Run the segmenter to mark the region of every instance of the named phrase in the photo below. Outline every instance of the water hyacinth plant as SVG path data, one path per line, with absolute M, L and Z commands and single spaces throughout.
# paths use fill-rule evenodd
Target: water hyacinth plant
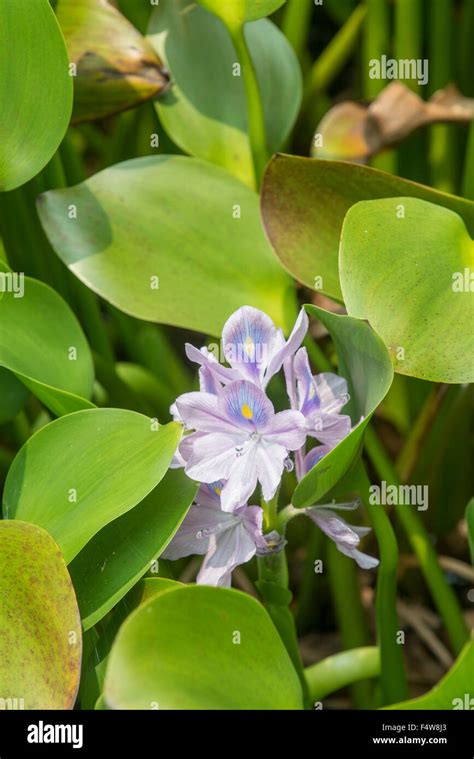
M 473 400 L 474 360 L 474 95 L 472 74 L 473 0 L 323 0 L 0 0 L 0 578 L 0 708 L 12 710 L 448 710 L 471 709 L 474 686 L 473 604 L 474 600 Z

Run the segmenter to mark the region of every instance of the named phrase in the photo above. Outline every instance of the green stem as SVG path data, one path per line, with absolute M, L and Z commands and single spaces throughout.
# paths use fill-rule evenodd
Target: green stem
M 371 504 L 369 498 L 370 482 L 361 461 L 355 478 L 358 483 L 358 491 L 372 525 L 379 546 L 380 556 L 380 563 L 377 574 L 376 607 L 377 629 L 381 659 L 381 684 L 383 700 L 387 704 L 404 700 L 408 694 L 402 650 L 402 646 L 398 643 L 397 638 L 400 628 L 396 610 L 397 596 L 397 581 L 398 547 L 392 526 L 383 506 Z
M 422 41 L 422 0 L 396 0 L 395 5 L 395 35 L 394 54 L 396 59 L 416 59 L 420 58 Z M 420 87 L 417 81 L 409 79 L 404 83 L 415 92 L 419 91 Z
M 474 120 L 470 127 L 468 142 L 464 167 L 463 190 L 463 195 L 466 199 L 474 201 Z
M 462 17 L 461 18 L 460 31 L 458 43 L 459 57 L 459 73 L 460 89 L 464 96 L 469 97 L 474 97 L 474 84 L 472 74 L 472 42 L 474 34 L 474 0 L 465 0 Z
M 363 81 L 365 98 L 372 99 L 376 97 L 385 86 L 384 80 L 380 79 L 372 79 L 370 76 L 370 62 L 375 59 L 379 60 L 383 54 L 388 55 L 390 46 L 390 18 L 389 3 L 385 0 L 366 0 L 367 10 L 367 16 L 364 28 L 363 53 L 363 66 L 364 76 Z
M 258 557 L 258 570 L 259 578 L 256 585 L 266 608 L 280 636 L 291 659 L 300 680 L 303 689 L 303 693 L 306 703 L 307 697 L 307 689 L 301 657 L 299 650 L 295 622 L 289 607 L 292 595 L 288 588 L 288 569 L 285 550 L 283 549 L 277 552 Z
M 348 650 L 367 645 L 370 641 L 369 630 L 365 611 L 361 601 L 361 590 L 358 577 L 357 568 L 354 561 L 340 553 L 333 541 L 329 540 L 327 544 L 329 572 L 329 578 L 334 609 L 344 648 Z M 369 683 L 359 683 L 352 688 L 352 697 L 356 708 L 361 708 L 371 701 L 372 691 Z
M 395 30 L 394 57 L 399 60 L 422 60 L 422 47 L 423 43 L 422 28 L 422 0 L 396 0 L 395 9 Z M 398 150 L 398 173 L 402 176 L 421 182 L 425 181 L 427 169 L 426 165 L 425 136 L 422 132 L 418 131 L 401 144 Z M 415 93 L 420 94 L 420 86 L 417 79 L 409 79 L 403 82 Z
M 440 405 L 446 395 L 448 387 L 447 385 L 442 385 L 433 387 L 406 440 L 403 448 L 397 460 L 396 466 L 401 482 L 406 483 L 409 479 L 415 468 L 421 449 L 430 429 L 438 414 Z
M 282 30 L 285 35 L 292 46 L 301 64 L 305 64 L 306 54 L 306 45 L 310 23 L 313 4 L 310 0 L 287 0 L 284 10 L 284 14 L 282 24 Z
M 419 515 L 415 510 L 405 506 L 395 507 L 395 513 L 403 528 L 416 555 L 426 582 L 429 588 L 436 606 L 444 622 L 449 639 L 453 650 L 456 655 L 460 652 L 468 638 L 469 633 L 456 597 L 452 589 L 447 582 L 443 572 L 438 562 L 437 556 Z M 401 485 L 400 481 L 392 463 L 370 425 L 366 431 L 365 446 L 368 454 L 381 480 L 385 480 L 388 485 Z
M 324 575 L 315 571 L 315 560 L 325 561 L 325 553 L 326 547 L 324 534 L 317 526 L 308 520 L 309 536 L 305 548 L 306 552 L 301 580 L 298 591 L 296 614 L 296 626 L 299 634 L 303 634 L 311 630 L 313 626 L 319 623 L 319 617 L 324 598 L 327 596 L 327 585 Z
M 453 65 L 453 0 L 437 0 L 431 4 L 429 19 L 429 55 L 430 63 L 429 94 L 431 95 L 439 89 L 446 86 L 452 81 Z M 442 191 L 453 193 L 456 189 L 456 171 L 457 155 L 455 133 L 452 125 L 440 124 L 433 126 L 430 131 L 430 144 L 429 157 L 431 184 Z
M 268 158 L 264 112 L 255 69 L 245 38 L 244 28 L 240 27 L 231 31 L 231 35 L 242 69 L 247 101 L 247 113 L 249 134 L 255 170 L 257 184 L 259 187 Z
M 352 684 L 377 677 L 380 673 L 380 652 L 378 648 L 367 646 L 348 650 L 329 657 L 305 669 L 305 674 L 311 702 L 320 701 L 328 695 Z
M 269 532 L 276 529 L 277 521 L 278 502 L 279 492 L 279 488 L 271 500 L 267 502 L 262 499 L 261 505 L 264 512 L 264 528 L 265 532 Z
M 362 25 L 367 13 L 367 8 L 362 3 L 353 12 L 342 27 L 335 35 L 313 65 L 306 80 L 303 104 L 304 109 L 312 98 L 328 88 L 346 64 L 356 45 Z
M 439 564 L 437 556 L 419 514 L 415 511 L 402 506 L 395 509 L 396 517 L 400 522 L 417 557 L 424 577 L 439 613 L 444 622 L 454 653 L 459 653 L 468 637 L 468 630 L 455 594 L 449 585 Z M 379 478 L 388 484 L 401 485 L 400 479 L 391 460 L 387 454 L 371 425 L 369 425 L 365 434 L 365 449 L 372 464 Z M 322 353 L 322 358 L 318 356 L 310 356 L 315 366 L 322 371 L 328 371 L 328 359 Z M 291 509 L 288 507 L 278 514 L 280 521 L 291 518 Z
M 285 534 L 287 523 L 293 518 L 297 516 L 301 516 L 302 513 L 300 509 L 297 509 L 290 504 L 284 508 L 279 511 L 276 520 L 275 524 L 275 528 L 281 535 Z
M 370 74 L 370 61 L 375 60 L 380 60 L 382 55 L 389 55 L 391 30 L 390 25 L 390 4 L 385 0 L 366 0 L 367 10 L 367 15 L 364 27 L 363 50 L 363 89 L 364 97 L 370 100 L 376 98 L 387 83 L 381 79 L 371 79 Z M 392 173 L 396 171 L 396 157 L 394 151 L 387 151 L 375 157 L 371 162 L 372 166 Z

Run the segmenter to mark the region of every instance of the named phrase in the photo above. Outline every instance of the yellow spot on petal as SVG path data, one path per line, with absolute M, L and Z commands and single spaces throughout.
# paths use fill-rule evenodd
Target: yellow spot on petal
M 249 406 L 247 405 L 249 404 L 244 404 L 241 409 L 242 414 L 244 418 L 248 419 L 252 419 L 253 417 L 253 412 Z
M 244 344 L 244 348 L 247 355 L 252 356 L 254 351 L 254 343 L 251 337 L 247 335 L 247 337 Z
M 221 494 L 221 489 L 220 487 L 216 487 L 215 490 L 216 495 L 220 496 Z

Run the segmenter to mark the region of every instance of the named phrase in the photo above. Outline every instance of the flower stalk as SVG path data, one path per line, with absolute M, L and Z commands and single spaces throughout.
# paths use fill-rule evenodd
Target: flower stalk
M 259 85 L 254 65 L 245 38 L 244 27 L 241 26 L 231 32 L 231 37 L 241 65 L 247 102 L 247 108 L 248 128 L 255 171 L 257 188 L 259 186 L 268 158 L 268 150 L 266 136 L 265 120 Z
M 295 621 L 289 606 L 293 596 L 288 588 L 288 566 L 283 542 L 280 549 L 257 558 L 259 578 L 256 585 L 265 607 L 277 630 L 299 677 L 305 701 L 307 703 L 308 691 L 301 656 L 299 650 Z
M 384 703 L 388 704 L 404 700 L 408 696 L 408 691 L 404 668 L 403 649 L 398 639 L 400 628 L 396 611 L 397 587 L 398 545 L 389 519 L 383 507 L 371 505 L 368 498 L 370 483 L 363 464 L 360 463 L 354 477 L 358 492 L 363 502 L 378 541 L 381 559 L 377 577 L 376 612 L 381 661 L 381 684 Z

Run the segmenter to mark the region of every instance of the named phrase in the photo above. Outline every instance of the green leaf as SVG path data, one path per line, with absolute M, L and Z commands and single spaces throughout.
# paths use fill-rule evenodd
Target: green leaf
M 337 351 L 339 363 L 339 374 L 346 378 L 349 387 L 350 401 L 343 411 L 350 414 L 355 427 L 348 436 L 324 457 L 299 483 L 294 493 L 292 502 L 295 507 L 306 507 L 316 503 L 337 484 L 355 460 L 361 447 L 365 429 L 372 415 L 389 390 L 393 379 L 393 370 L 389 355 L 381 339 L 366 322 L 349 316 L 340 316 L 309 305 L 305 307 L 308 313 L 318 319 L 328 330 L 334 342 Z
M 39 213 L 44 228 L 58 255 L 82 281 L 122 311 L 145 320 L 160 322 L 217 335 L 227 317 L 244 303 L 259 307 L 271 316 L 278 325 L 290 328 L 295 315 L 293 285 L 277 262 L 261 228 L 257 195 L 221 169 L 199 160 L 183 157 L 161 156 L 135 159 L 108 168 L 76 187 L 48 192 L 39 197 Z M 77 221 L 71 222 L 67 214 L 70 203 L 77 207 Z
M 181 583 L 165 578 L 151 578 L 147 577 L 137 583 L 117 605 L 104 621 L 98 626 L 87 631 L 84 636 L 84 650 L 79 697 L 81 709 L 93 709 L 96 702 L 102 691 L 108 659 L 112 645 L 120 627 L 133 610 L 150 599 L 170 588 L 181 587 Z
M 107 706 L 116 709 L 150 709 L 157 703 L 160 709 L 302 709 L 302 695 L 298 678 L 284 647 L 264 608 L 254 599 L 236 590 L 198 586 L 185 586 L 161 593 L 134 611 L 121 628 L 112 648 L 106 675 L 104 693 Z
M 10 372 L 0 367 L 0 425 L 4 424 L 14 418 L 18 412 L 22 409 L 29 395 L 27 388 Z
M 16 457 L 9 471 L 4 492 L 4 516 L 9 519 L 19 519 L 37 524 L 48 530 L 60 547 L 68 564 L 100 529 L 138 504 L 163 478 L 181 437 L 181 426 L 175 423 L 156 428 L 149 418 L 131 411 L 115 409 L 91 409 L 64 416 L 41 429 L 26 442 Z
M 0 191 L 11 190 L 25 183 L 39 172 L 48 162 L 56 151 L 67 129 L 72 108 L 72 81 L 68 71 L 68 57 L 63 38 L 48 0 L 36 0 L 32 3 L 19 2 L 15 0 L 0 0 L 0 110 L 1 116 L 0 139 Z
M 64 560 L 57 545 L 45 531 L 34 525 L 21 522 L 0 521 L 0 528 L 0 639 L 0 699 L 23 699 L 23 705 L 7 706 L 2 708 L 31 709 L 70 709 L 74 706 L 79 680 L 81 661 L 81 630 L 79 614 L 73 589 Z
M 386 707 L 391 710 L 449 710 L 472 709 L 474 702 L 472 691 L 472 680 L 474 669 L 474 643 L 472 639 L 465 647 L 451 669 L 436 686 L 423 696 Z
M 285 0 L 224 0 L 198 0 L 199 4 L 219 17 L 226 25 L 230 29 L 239 29 L 244 23 L 262 18 L 271 14 L 284 4 Z
M 471 562 L 474 566 L 474 498 L 470 500 L 466 509 L 466 519 L 468 531 L 468 537 L 471 560 Z
M 394 176 L 368 167 L 334 161 L 320 161 L 306 158 L 277 155 L 269 164 L 264 180 L 262 191 L 262 215 L 267 234 L 284 267 L 297 279 L 307 286 L 316 289 L 337 300 L 342 301 L 342 294 L 339 280 L 338 263 L 339 244 L 344 218 L 350 207 L 359 201 L 400 196 L 420 198 L 459 213 L 464 220 L 470 233 L 474 235 L 474 203 Z
M 95 535 L 70 564 L 70 571 L 78 599 L 84 629 L 88 629 L 104 616 L 150 568 L 153 561 L 162 553 L 183 520 L 193 500 L 197 487 L 181 470 L 170 470 L 153 491 L 139 504 L 125 514 L 104 527 Z
M 163 72 L 161 62 L 150 44 L 124 16 L 106 0 L 59 0 L 56 9 L 56 14 L 64 35 L 71 62 L 77 66 L 74 82 L 73 122 L 99 119 L 134 106 L 160 93 L 168 84 L 169 79 Z
M 92 394 L 93 378 L 93 365 L 89 347 L 78 321 L 64 300 L 50 287 L 36 280 L 24 277 L 23 297 L 21 297 L 20 279 L 10 279 L 11 286 L 0 300 L 0 365 L 14 373 L 53 413 L 60 415 L 93 406 L 87 399 Z M 4 264 L 0 264 L 0 276 L 11 277 L 22 277 L 11 272 Z
M 349 315 L 367 319 L 388 347 L 396 372 L 435 382 L 465 383 L 474 381 L 474 300 L 470 288 L 464 285 L 465 270 L 472 271 L 474 267 L 474 245 L 460 216 L 452 211 L 415 198 L 402 197 L 357 203 L 347 214 L 342 231 L 340 254 L 340 273 L 343 296 Z M 462 281 L 458 290 L 455 280 L 457 273 Z
M 247 109 L 243 78 L 235 69 L 238 59 L 228 31 L 220 20 L 190 0 L 176 0 L 161 4 L 153 10 L 149 30 L 151 42 L 171 72 L 173 86 L 156 105 L 161 123 L 174 142 L 183 150 L 195 156 L 222 166 L 250 186 L 254 186 L 255 180 L 250 144 L 247 129 Z M 244 32 L 259 84 L 264 112 L 269 152 L 275 152 L 281 148 L 290 132 L 299 110 L 302 90 L 301 75 L 297 59 L 292 48 L 280 30 L 270 21 L 264 19 L 246 25 Z

